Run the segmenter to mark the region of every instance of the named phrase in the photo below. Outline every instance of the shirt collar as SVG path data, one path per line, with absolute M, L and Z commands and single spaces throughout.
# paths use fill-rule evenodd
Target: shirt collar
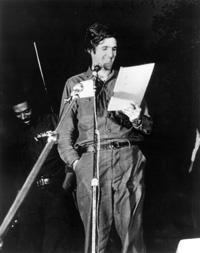
M 89 66 L 86 72 L 85 71 L 86 76 L 88 79 L 92 78 L 92 71 L 90 67 Z
M 85 73 L 87 78 L 90 79 L 93 77 L 91 68 L 89 66 L 87 70 Z M 112 70 L 112 71 L 109 76 L 107 80 L 105 82 L 109 81 L 110 79 L 117 76 L 117 71 L 116 70 Z

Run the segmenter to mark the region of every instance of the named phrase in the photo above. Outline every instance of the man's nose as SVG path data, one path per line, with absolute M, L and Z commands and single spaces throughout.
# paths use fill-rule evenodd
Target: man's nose
M 25 113 L 21 113 L 21 119 L 24 120 L 26 116 Z
M 113 50 L 111 48 L 109 51 L 108 49 L 108 53 L 107 51 L 109 57 L 112 58 L 114 54 L 113 55 Z

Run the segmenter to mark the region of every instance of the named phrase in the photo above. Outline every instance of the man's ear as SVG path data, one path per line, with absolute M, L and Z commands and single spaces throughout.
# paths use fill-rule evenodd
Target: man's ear
M 87 51 L 90 55 L 95 54 L 95 48 L 91 48 L 93 49 L 87 49 Z

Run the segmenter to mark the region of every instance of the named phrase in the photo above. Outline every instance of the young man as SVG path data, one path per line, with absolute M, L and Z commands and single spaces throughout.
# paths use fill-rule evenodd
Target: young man
M 98 71 L 98 77 L 96 81 L 96 101 L 97 123 L 100 136 L 99 173 L 98 228 L 98 252 L 104 253 L 107 247 L 111 229 L 114 226 L 121 240 L 122 248 L 123 253 L 129 252 L 140 253 L 145 251 L 142 232 L 142 209 L 144 193 L 143 171 L 145 163 L 145 158 L 138 146 L 139 142 L 143 140 L 145 134 L 149 134 L 151 130 L 152 122 L 145 103 L 140 108 L 135 104 L 119 112 L 107 112 L 108 103 L 112 95 L 118 73 L 112 68 L 117 54 L 117 40 L 115 34 L 112 33 L 107 26 L 97 23 L 95 23 L 88 28 L 85 39 L 86 47 L 86 51 L 91 55 L 91 65 L 86 72 L 79 74 L 68 79 L 64 88 L 61 105 L 61 115 L 68 105 L 65 101 L 75 92 L 81 81 L 90 80 L 94 79 L 94 70 Z M 83 97 L 75 99 L 74 105 L 65 119 L 59 132 L 58 149 L 61 157 L 67 165 L 72 167 L 75 171 L 77 182 L 77 199 L 79 211 L 85 228 L 85 252 L 91 252 L 91 226 L 92 194 L 91 181 L 93 177 L 94 141 L 94 97 Z

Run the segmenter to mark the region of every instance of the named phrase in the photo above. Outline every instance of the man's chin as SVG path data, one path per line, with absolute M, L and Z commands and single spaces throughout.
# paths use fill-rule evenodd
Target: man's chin
M 113 65 L 113 63 L 106 63 L 103 65 L 104 69 L 109 70 L 111 70 Z

